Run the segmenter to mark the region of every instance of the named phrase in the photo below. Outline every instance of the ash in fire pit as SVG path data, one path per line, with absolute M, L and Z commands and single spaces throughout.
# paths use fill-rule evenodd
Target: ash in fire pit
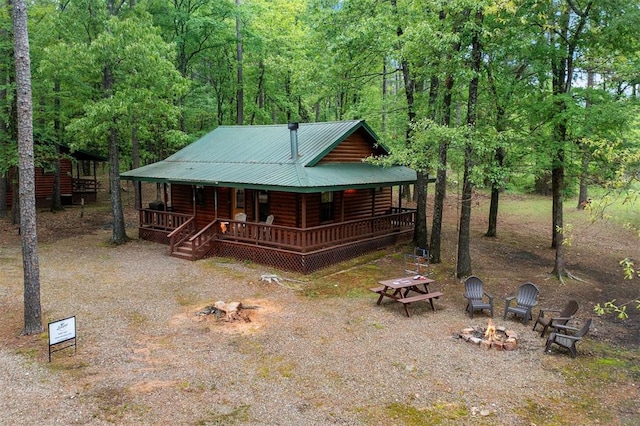
M 223 301 L 217 301 L 212 305 L 208 306 L 196 313 L 197 316 L 208 315 L 214 315 L 216 319 L 219 319 L 225 321 L 237 321 L 241 320 L 249 323 L 251 320 L 246 310 L 249 309 L 256 309 L 258 306 L 245 306 L 240 302 L 230 302 L 226 303 Z
M 486 328 L 476 326 L 466 328 L 454 335 L 456 337 L 480 346 L 485 349 L 494 348 L 498 350 L 503 350 L 510 351 L 515 349 L 517 345 L 517 335 L 514 331 L 508 330 L 501 326 L 495 326 L 492 320 L 490 318 Z

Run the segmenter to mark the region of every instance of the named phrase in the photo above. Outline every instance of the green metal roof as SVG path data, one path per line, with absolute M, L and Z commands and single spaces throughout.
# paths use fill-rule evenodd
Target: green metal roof
M 243 126 L 221 126 L 164 160 L 121 174 L 121 179 L 144 181 L 228 187 L 239 187 L 298 192 L 314 192 L 410 183 L 416 181 L 416 173 L 411 169 L 399 166 L 384 168 L 366 163 L 317 163 L 328 153 L 353 133 L 361 129 L 370 136 L 372 144 L 377 142 L 377 135 L 361 120 L 349 121 L 300 124 L 297 131 L 298 149 L 298 158 L 291 158 L 291 134 L 287 125 Z

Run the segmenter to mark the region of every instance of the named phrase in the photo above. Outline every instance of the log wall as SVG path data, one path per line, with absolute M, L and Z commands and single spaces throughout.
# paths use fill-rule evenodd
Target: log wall
M 34 172 L 36 207 L 41 208 L 51 206 L 54 190 L 54 172 L 47 172 L 42 168 L 36 167 Z M 64 204 L 66 198 L 67 204 L 71 202 L 73 191 L 72 162 L 68 159 L 60 159 L 60 189 Z M 7 206 L 10 207 L 13 201 L 13 189 L 11 184 L 9 184 L 7 194 Z M 14 173 L 18 173 L 15 169 L 9 176 L 9 183 L 14 179 Z
M 351 135 L 326 155 L 322 159 L 318 164 L 326 163 L 349 162 L 359 162 L 364 158 L 366 158 L 372 155 L 381 155 L 385 153 L 383 149 L 374 147 L 368 138 L 366 138 L 363 129 Z

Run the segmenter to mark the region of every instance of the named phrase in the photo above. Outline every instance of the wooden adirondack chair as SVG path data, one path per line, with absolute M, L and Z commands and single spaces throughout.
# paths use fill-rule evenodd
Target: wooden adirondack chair
M 528 324 L 529 320 L 532 319 L 532 308 L 537 305 L 537 300 L 539 293 L 539 291 L 535 284 L 529 282 L 521 285 L 518 290 L 517 296 L 510 296 L 505 299 L 505 309 L 503 319 L 506 319 L 508 313 L 510 312 L 517 316 L 522 317 L 523 324 Z M 511 307 L 511 302 L 515 300 L 517 305 Z
M 546 309 L 540 309 L 537 319 L 532 329 L 535 330 L 537 325 L 539 324 L 543 326 L 540 337 L 542 337 L 549 328 L 555 328 L 555 325 L 567 325 L 568 322 L 578 310 L 578 303 L 574 300 L 570 300 L 566 305 L 562 311 Z M 555 313 L 556 315 L 552 316 L 551 313 Z
M 493 317 L 493 296 L 483 290 L 483 282 L 477 277 L 472 275 L 465 279 L 464 283 L 465 285 L 465 289 L 464 296 L 468 302 L 465 310 L 469 312 L 471 319 L 474 315 L 474 311 L 486 309 L 490 310 L 491 317 Z
M 592 323 L 592 318 L 586 321 L 581 330 L 573 327 L 557 325 L 557 330 L 559 331 L 550 333 L 546 343 L 545 353 L 549 352 L 552 345 L 556 344 L 565 348 L 569 349 L 570 353 L 574 359 L 577 355 L 576 345 L 588 332 Z M 572 331 L 576 332 L 573 335 L 567 334 Z

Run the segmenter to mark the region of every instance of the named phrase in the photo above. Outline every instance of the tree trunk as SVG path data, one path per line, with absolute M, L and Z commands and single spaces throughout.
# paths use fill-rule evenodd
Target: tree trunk
M 424 248 L 428 248 L 427 211 L 427 196 L 428 174 L 419 171 L 417 172 L 416 193 L 417 202 L 415 232 L 414 235 L 414 242 L 417 247 Z
M 578 142 L 581 154 L 581 168 L 579 182 L 579 194 L 577 208 L 579 210 L 583 210 L 588 202 L 588 187 L 589 167 L 591 156 L 590 150 L 587 144 Z M 587 74 L 587 87 L 591 89 L 594 85 L 594 73 L 590 70 Z M 584 108 L 589 108 L 591 105 L 590 99 L 588 97 Z
M 236 95 L 237 99 L 237 119 L 236 121 L 238 125 L 242 125 L 244 121 L 244 92 L 243 87 L 244 83 L 243 78 L 243 49 L 241 27 L 240 13 L 238 9 L 238 15 L 236 18 L 237 56 L 237 91 Z M 236 6 L 239 8 L 241 4 L 241 0 L 236 0 Z
M 555 260 L 553 272 L 551 273 L 559 277 L 566 276 L 567 272 L 565 268 L 564 258 L 563 229 L 563 201 L 562 190 L 564 186 L 564 166 L 560 167 L 555 167 L 552 172 L 553 206 L 553 214 L 554 234 L 553 239 L 555 243 Z M 562 160 L 564 155 L 561 150 L 558 155 Z
M 7 158 L 2 159 L 0 175 L 0 219 L 8 216 L 8 198 L 9 178 L 8 167 L 9 159 Z M 4 119 L 4 115 L 10 116 L 8 104 L 7 91 L 4 87 L 0 87 L 0 103 L 7 106 L 0 111 L 0 143 L 4 152 L 8 140 L 10 140 L 8 127 L 7 123 Z M 7 38 L 8 36 L 7 31 L 0 30 L 0 36 Z
M 485 236 L 493 238 L 497 236 L 497 222 L 499 206 L 499 197 L 504 184 L 502 179 L 491 178 L 491 199 L 488 220 L 488 228 Z M 499 134 L 505 131 L 507 127 L 506 122 L 506 113 L 505 108 L 502 104 L 500 95 L 493 77 L 491 64 L 489 63 L 486 68 L 487 72 L 487 80 L 496 105 L 496 113 L 495 126 L 496 130 Z M 506 150 L 502 145 L 495 148 L 494 155 L 495 167 L 500 170 L 503 168 L 506 155 Z
M 461 278 L 470 275 L 472 271 L 470 251 L 470 226 L 473 184 L 470 178 L 473 166 L 472 157 L 474 149 L 473 143 L 470 139 L 466 144 L 464 158 L 463 194 L 462 195 L 459 228 L 457 260 L 456 277 Z M 481 66 L 482 56 L 482 48 L 480 40 L 480 34 L 484 17 L 482 8 L 476 11 L 471 52 L 473 76 L 469 84 L 468 94 L 467 115 L 467 125 L 471 134 L 472 139 L 475 132 L 477 113 L 479 74 Z
M 23 334 L 28 335 L 37 334 L 43 332 L 40 293 L 39 261 L 36 220 L 35 193 L 34 153 L 33 140 L 33 123 L 30 58 L 27 23 L 27 6 L 25 0 L 15 0 L 13 8 L 14 34 L 14 51 L 16 75 L 18 134 L 20 210 L 21 214 L 20 226 L 22 241 L 23 266 L 24 274 L 24 327 Z
M 580 144 L 579 146 L 581 150 L 581 168 L 579 182 L 579 194 L 577 206 L 577 210 L 583 210 L 588 203 L 588 178 L 590 159 L 591 154 L 588 147 L 584 144 Z
M 132 127 L 131 131 L 132 149 L 132 165 L 133 169 L 140 167 L 139 142 L 137 135 L 137 118 L 134 112 L 132 119 Z M 142 209 L 142 200 L 141 187 L 142 183 L 139 181 L 133 181 L 134 191 L 134 205 L 136 209 Z
M 111 243 L 116 245 L 125 243 L 128 239 L 126 234 L 123 209 L 121 197 L 121 188 L 119 176 L 119 155 L 118 138 L 115 121 L 110 130 L 108 138 L 109 166 L 109 179 L 110 197 L 113 219 Z M 103 88 L 105 95 L 111 94 L 113 85 L 113 75 L 110 67 L 106 66 L 103 71 Z
M 0 218 L 5 218 L 8 214 L 7 202 L 8 190 L 7 192 L 8 186 L 8 181 L 6 173 L 0 173 Z
M 10 183 L 12 190 L 12 201 L 11 216 L 12 224 L 16 225 L 20 224 L 20 203 L 19 178 L 19 174 L 17 168 L 15 173 L 11 182 Z
M 111 129 L 109 137 L 109 171 L 110 193 L 110 198 L 113 217 L 113 222 L 111 243 L 118 245 L 127 242 L 129 239 L 126 234 L 123 208 L 121 198 L 121 189 L 119 175 L 119 158 L 117 138 L 117 132 L 115 126 Z
M 490 237 L 497 237 L 497 222 L 499 203 L 499 197 L 502 187 L 500 182 L 493 181 L 491 188 L 491 199 L 488 220 L 488 229 L 485 236 Z M 504 148 L 498 147 L 495 151 L 495 159 L 498 167 L 502 168 L 504 163 L 504 159 L 506 155 Z
M 472 274 L 471 260 L 469 248 L 470 246 L 470 229 L 471 209 L 472 187 L 469 177 L 471 170 L 471 160 L 470 162 L 471 153 L 471 149 L 465 149 L 465 160 L 461 208 L 460 212 L 456 271 L 456 277 L 460 278 L 468 276 Z
M 419 247 L 426 248 L 427 239 L 426 220 L 426 189 L 427 181 L 424 170 L 418 170 L 418 176 L 415 187 L 417 201 L 416 212 L 416 221 L 414 229 L 414 239 Z M 404 57 L 401 62 L 403 80 L 407 105 L 407 126 L 405 134 L 405 142 L 408 146 L 412 143 L 411 139 L 416 116 L 414 102 L 415 83 L 412 77 L 408 60 Z M 403 192 L 407 201 L 413 201 L 410 185 L 405 185 Z M 396 35 L 400 38 L 403 34 L 402 26 L 398 25 L 396 31 Z M 392 0 L 391 3 L 396 13 L 397 7 L 396 0 Z M 419 193 L 423 194 L 423 201 L 419 200 Z
M 54 161 L 53 191 L 52 198 L 52 203 L 50 209 L 51 212 L 54 212 L 63 210 L 61 196 L 60 159 L 61 154 L 60 149 L 60 145 L 56 142 L 56 155 Z
M 60 146 L 61 136 L 59 115 L 61 110 L 59 94 L 60 92 L 60 84 L 57 79 L 54 83 L 54 130 L 56 141 L 55 140 L 56 146 L 55 147 L 56 151 L 55 162 L 54 166 L 55 170 L 54 174 L 53 191 L 51 210 L 53 212 L 63 210 L 61 195 L 61 188 L 60 163 L 61 155 Z
M 563 116 L 567 108 L 564 97 L 571 92 L 572 81 L 574 74 L 574 60 L 578 42 L 587 25 L 591 8 L 595 2 L 589 0 L 581 11 L 575 8 L 579 5 L 574 2 L 568 2 L 569 8 L 563 9 L 558 19 L 560 24 L 559 29 L 555 31 L 556 37 L 550 37 L 550 42 L 555 44 L 560 50 L 561 55 L 552 58 L 551 63 L 553 96 L 555 96 L 555 110 L 557 123 L 554 128 L 553 136 L 555 145 L 552 161 L 552 195 L 553 199 L 552 214 L 552 246 L 556 251 L 554 268 L 552 273 L 560 278 L 568 275 L 564 261 L 563 197 L 565 168 L 565 146 L 567 142 L 567 129 L 566 120 Z
M 436 178 L 432 223 L 431 238 L 429 249 L 432 263 L 441 263 L 441 235 L 444 205 L 446 195 L 447 157 L 449 141 L 444 140 L 439 142 L 438 153 L 438 168 Z M 454 78 L 452 73 L 445 78 L 442 105 L 442 126 L 450 126 L 451 122 L 452 95 L 452 91 L 454 84 Z M 456 41 L 452 47 L 452 53 L 447 55 L 447 60 L 450 61 L 454 53 L 459 53 L 461 46 L 461 41 Z M 439 19 L 444 21 L 446 14 L 441 10 Z M 454 32 L 459 31 L 455 27 Z

